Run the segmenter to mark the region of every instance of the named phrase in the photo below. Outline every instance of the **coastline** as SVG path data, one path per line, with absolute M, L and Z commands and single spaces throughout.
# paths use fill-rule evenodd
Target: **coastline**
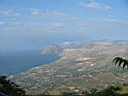
M 27 72 L 38 69 L 43 68 L 45 66 L 50 65 L 54 63 L 62 61 L 60 60 L 64 58 L 65 57 L 60 56 L 60 52 L 58 55 L 57 53 L 58 57 L 62 57 L 61 58 L 53 62 L 45 64 L 35 67 L 29 69 L 23 72 L 22 72 L 15 74 L 7 76 L 7 79 L 12 79 L 14 76 L 22 74 L 21 75 L 26 74 L 26 72 Z
M 118 76 L 116 78 L 112 73 L 120 69 L 116 68 L 115 67 L 110 61 L 118 54 L 120 54 L 119 47 L 122 51 L 122 56 L 127 58 L 127 54 L 124 53 L 126 53 L 127 45 L 124 44 L 128 43 L 126 41 L 116 42 L 117 43 L 110 41 L 102 41 L 97 42 L 91 42 L 94 43 L 92 47 L 80 48 L 65 49 L 61 54 L 57 54 L 62 57 L 61 58 L 55 61 L 48 64 L 42 65 L 31 69 L 18 75 L 14 75 L 14 77 L 10 78 L 12 81 L 16 81 L 19 86 L 26 89 L 27 94 L 31 94 L 35 95 L 45 91 L 49 91 L 51 95 L 52 94 L 58 95 L 54 93 L 56 93 L 56 90 L 63 90 L 66 88 L 68 88 L 70 90 L 69 88 L 73 86 L 80 89 L 78 90 L 80 90 L 84 88 L 88 88 L 88 89 L 92 87 L 92 85 L 103 87 L 107 84 L 112 83 L 116 84 L 120 83 L 121 85 L 122 79 L 116 80 Z M 105 83 L 101 85 L 99 81 L 102 81 L 103 77 L 107 83 Z M 125 75 L 126 73 L 126 71 L 122 69 L 123 70 L 118 71 L 120 74 L 120 72 L 124 72 Z M 105 77 L 110 77 L 108 82 L 108 80 L 109 79 Z
M 1 56 L 1 65 L 2 67 L 0 69 L 1 72 L 0 73 L 1 77 L 3 75 L 8 77 L 12 75 L 16 75 L 31 69 L 32 68 L 38 67 L 40 66 L 54 62 L 57 60 L 59 60 L 61 57 L 55 54 L 54 55 L 48 54 L 40 54 L 41 50 L 31 51 L 32 50 L 28 51 L 18 51 L 14 53 L 15 52 L 7 52 L 9 53 L 4 52 Z

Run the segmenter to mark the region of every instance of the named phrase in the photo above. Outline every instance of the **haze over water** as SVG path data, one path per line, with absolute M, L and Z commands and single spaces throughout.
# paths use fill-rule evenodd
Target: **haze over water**
M 40 49 L 47 46 L 54 44 L 57 44 L 65 42 L 72 42 L 76 41 L 81 42 L 88 40 L 114 39 L 117 40 L 127 40 L 128 33 L 127 30 L 128 22 L 127 24 L 128 16 L 128 11 L 127 13 L 128 5 L 127 7 L 128 1 L 126 0 L 0 0 L 0 49 L 1 51 L 6 50 L 17 50 L 36 49 Z
M 127 40 L 128 38 L 127 25 L 128 27 L 128 11 L 127 13 L 128 5 L 127 7 L 128 1 L 126 0 L 0 0 L 0 74 L 8 75 L 15 74 L 25 71 L 33 67 L 39 66 L 43 64 L 48 63 L 55 61 L 61 57 L 54 55 L 43 55 L 39 54 L 44 50 L 38 50 L 53 44 L 58 44 L 70 42 L 83 42 L 89 40 L 113 39 L 116 40 Z M 33 51 L 33 49 L 37 51 Z M 28 50 L 30 51 L 23 51 Z
M 0 64 L 1 62 L 0 67 L 0 75 L 4 75 L 8 76 L 11 75 L 15 75 L 19 73 L 24 72 L 34 67 L 40 66 L 46 64 L 48 64 L 57 60 L 61 58 L 62 57 L 57 56 L 59 55 L 53 54 L 41 54 L 41 50 L 28 50 L 26 51 L 19 51 L 3 52 L 0 56 L 1 59 L 0 62 L 1 60 Z

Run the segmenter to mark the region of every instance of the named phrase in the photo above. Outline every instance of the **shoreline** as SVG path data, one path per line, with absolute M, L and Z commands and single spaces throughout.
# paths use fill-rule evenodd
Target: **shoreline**
M 13 76 L 26 73 L 28 71 L 32 71 L 30 70 L 41 68 L 46 65 L 49 65 L 56 62 L 57 61 L 62 59 L 63 57 L 59 55 L 61 54 L 55 54 L 59 57 L 61 57 L 59 59 L 52 62 L 41 65 L 34 67 L 28 69 L 28 70 L 15 74 L 13 74 L 6 77 L 11 78 L 13 78 Z M 49 54 L 43 54 L 46 55 L 51 55 Z M 0 75 L 3 76 L 5 75 Z M 52 53 L 52 55 L 53 55 L 53 54 Z
M 69 88 L 75 85 L 76 88 L 80 88 L 77 90 L 80 90 L 84 88 L 88 88 L 89 89 L 94 85 L 101 88 L 108 84 L 112 83 L 117 84 L 117 83 L 122 84 L 121 82 L 123 81 L 122 79 L 116 80 L 116 78 L 111 74 L 116 71 L 120 69 L 116 68 L 115 67 L 110 61 L 117 55 L 115 54 L 120 54 L 119 47 L 122 51 L 121 50 L 123 57 L 127 57 L 127 54 L 124 53 L 126 53 L 127 45 L 124 45 L 128 42 L 122 42 L 102 41 L 104 42 L 98 41 L 100 42 L 92 42 L 93 46 L 91 48 L 88 44 L 89 47 L 84 48 L 70 49 L 66 49 L 60 54 L 58 54 L 61 58 L 52 62 L 51 63 L 36 67 L 32 68 L 26 72 L 24 72 L 18 75 L 13 75 L 15 76 L 11 78 L 12 81 L 16 81 L 22 88 L 25 88 L 27 93 L 25 94 L 31 94 L 32 91 L 34 95 L 47 91 L 48 91 L 52 94 L 53 94 L 57 95 L 55 90 L 61 89 L 62 90 L 58 91 L 57 92 L 60 92 L 66 88 L 67 88 L 70 90 Z M 102 81 L 103 77 L 106 83 L 104 83 L 101 85 L 99 81 L 103 82 Z M 124 72 L 124 74 L 126 74 L 125 70 L 124 71 L 123 69 L 117 72 L 121 73 L 119 72 Z M 105 77 L 109 77 L 109 82 L 108 79 L 108 78 Z M 126 75 L 122 75 L 125 76 L 127 76 Z M 114 46 L 114 50 L 113 48 Z
M 41 54 L 39 53 L 43 50 L 37 50 L 33 51 L 29 50 L 31 51 L 21 51 L 13 52 L 11 51 L 7 53 L 8 52 L 3 52 L 0 57 L 1 57 L 1 61 L 0 76 L 6 76 L 8 77 L 12 75 L 16 75 L 31 69 L 32 68 L 38 67 L 43 65 L 48 64 L 52 62 L 56 62 L 55 61 L 60 59 L 61 57 L 60 58 L 59 54 L 53 54 L 55 55 L 49 54 Z

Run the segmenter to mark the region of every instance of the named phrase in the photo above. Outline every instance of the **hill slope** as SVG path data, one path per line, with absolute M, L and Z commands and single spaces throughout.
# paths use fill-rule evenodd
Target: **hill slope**
M 55 45 L 52 45 L 46 48 L 44 48 L 43 52 L 40 54 L 56 54 L 61 53 L 63 49 L 57 45 L 53 44 Z
M 60 94 L 61 92 L 70 91 L 68 92 L 75 91 L 88 90 L 93 87 L 100 89 L 104 88 L 109 85 L 117 85 L 115 84 L 121 85 L 124 83 L 128 83 L 128 77 L 127 70 L 122 68 L 115 67 L 114 63 L 112 63 L 112 60 L 117 56 L 121 56 L 127 58 L 128 58 L 127 54 L 128 54 L 127 49 L 128 51 L 128 45 L 127 41 L 107 40 L 102 40 L 100 41 L 92 41 L 86 42 L 85 41 L 84 46 L 77 48 L 73 48 L 63 49 L 63 50 L 60 55 L 62 57 L 61 59 L 49 64 L 43 65 L 37 68 L 32 69 L 17 75 L 16 75 L 9 77 L 13 80 L 18 82 L 22 87 L 26 89 L 28 94 L 33 93 L 31 94 L 43 93 L 44 91 L 48 91 L 53 94 Z

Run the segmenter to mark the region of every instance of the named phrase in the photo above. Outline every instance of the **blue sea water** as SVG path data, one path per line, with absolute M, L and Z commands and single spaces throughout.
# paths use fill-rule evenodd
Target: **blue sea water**
M 0 76 L 3 75 L 7 76 L 19 74 L 18 73 L 24 72 L 34 67 L 40 66 L 46 64 L 48 64 L 57 60 L 61 58 L 62 57 L 60 57 L 56 54 L 41 54 L 42 50 L 28 50 L 24 51 L 14 51 L 4 52 L 0 52 Z

